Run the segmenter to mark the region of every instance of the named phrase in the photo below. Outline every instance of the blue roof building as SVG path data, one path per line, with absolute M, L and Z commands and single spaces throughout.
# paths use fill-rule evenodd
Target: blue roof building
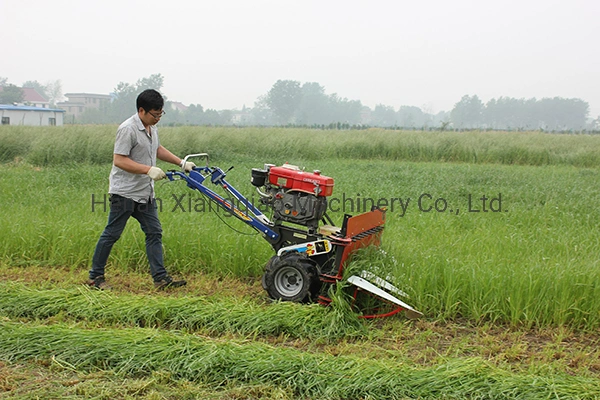
M 64 121 L 64 115 L 65 111 L 61 109 L 56 109 L 19 105 L 6 105 L 0 104 L 0 117 L 1 125 L 18 125 L 41 126 L 62 126 Z

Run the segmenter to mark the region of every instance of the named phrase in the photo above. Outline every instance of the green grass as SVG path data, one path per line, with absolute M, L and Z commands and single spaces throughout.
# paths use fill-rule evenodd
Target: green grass
M 243 400 L 263 399 L 268 400 L 289 400 L 294 398 L 290 391 L 270 384 L 258 385 L 244 385 L 227 382 L 218 387 L 176 378 L 166 371 L 157 371 L 147 376 L 137 378 L 119 376 L 115 371 L 102 371 L 82 372 L 76 371 L 54 360 L 46 367 L 43 363 L 29 362 L 7 365 L 0 362 L 0 391 L 3 399 L 59 399 L 64 400 L 79 399 L 126 400 L 135 399 L 162 400 L 166 399 Z
M 29 362 L 4 366 L 0 362 L 0 391 L 3 391 L 2 399 L 54 399 L 69 400 L 74 399 L 123 400 L 138 399 L 158 400 L 169 399 L 240 400 L 244 399 L 287 400 L 294 399 L 290 391 L 269 384 L 259 385 L 246 385 L 226 383 L 217 388 L 212 385 L 205 385 L 181 379 L 172 378 L 172 374 L 162 371 L 155 372 L 147 376 L 138 378 L 122 377 L 113 371 L 102 371 L 82 372 L 74 371 L 54 361 L 47 368 L 34 362 Z
M 367 259 L 412 296 L 410 301 L 429 318 L 444 320 L 467 319 L 476 323 L 494 322 L 528 326 L 565 326 L 591 331 L 600 327 L 599 209 L 600 193 L 595 189 L 600 175 L 600 137 L 585 135 L 553 135 L 540 133 L 454 132 L 412 132 L 373 130 L 362 132 L 325 132 L 299 129 L 162 128 L 162 142 L 177 154 L 208 151 L 211 155 L 211 165 L 234 166 L 227 179 L 255 202 L 257 198 L 249 182 L 250 169 L 266 163 L 293 163 L 334 177 L 336 184 L 330 203 L 332 218 L 339 223 L 344 213 L 357 214 L 377 203 L 389 206 L 383 242 L 387 257 Z M 0 231 L 0 262 L 6 265 L 66 266 L 74 270 L 88 269 L 94 245 L 108 218 L 102 203 L 107 190 L 114 126 L 72 126 L 43 128 L 7 127 L 0 128 L 0 154 L 7 163 L 0 165 L 0 216 L 8 229 Z M 190 275 L 199 272 L 244 278 L 258 279 L 273 250 L 255 231 L 219 211 L 210 213 L 204 199 L 180 182 L 158 183 L 156 192 L 162 200 L 161 219 L 163 223 L 166 261 L 170 270 Z M 112 253 L 107 271 L 147 272 L 143 234 L 132 220 Z M 184 209 L 178 208 L 175 199 L 183 198 Z
M 583 167 L 600 167 L 600 137 L 592 135 L 561 135 L 536 132 L 517 133 L 497 132 L 444 132 L 394 131 L 379 129 L 371 129 L 367 131 L 329 131 L 283 128 L 182 127 L 181 127 L 160 127 L 161 143 L 174 152 L 181 155 L 207 151 L 215 159 L 243 157 L 275 163 L 297 160 L 356 159 L 398 160 L 420 162 L 462 162 L 474 164 L 565 165 Z M 9 162 L 20 156 L 35 165 L 62 165 L 75 162 L 102 164 L 111 159 L 116 127 L 111 125 L 89 126 L 74 125 L 59 127 L 0 126 L 0 162 Z
M 210 297 L 202 296 L 171 298 L 123 294 L 119 295 L 90 289 L 83 287 L 64 289 L 35 289 L 20 283 L 0 283 L 0 314 L 14 319 L 23 318 L 44 320 L 50 318 L 56 318 L 124 326 L 157 327 L 168 329 L 205 332 L 212 335 L 233 334 L 245 336 L 277 337 L 281 335 L 291 338 L 308 339 L 325 343 L 343 338 L 357 337 L 365 334 L 365 326 L 360 324 L 356 315 L 352 313 L 336 313 L 337 306 L 326 308 L 315 304 L 307 305 L 281 302 L 269 304 L 259 304 L 255 301 L 224 297 L 220 295 Z
M 221 218 L 243 235 L 227 226 L 215 213 L 197 209 L 199 195 L 180 182 L 158 184 L 168 271 L 185 275 L 190 283 L 183 291 L 160 294 L 151 291 L 143 235 L 132 220 L 111 254 L 106 276 L 117 286 L 112 294 L 80 288 L 96 242 L 108 218 L 100 202 L 107 190 L 115 126 L 42 127 L 0 127 L 0 216 L 6 229 L 0 230 L 0 271 L 5 279 L 29 283 L 0 283 L 0 390 L 2 398 L 269 398 L 290 399 L 487 398 L 599 398 L 597 336 L 600 325 L 599 210 L 600 137 L 584 135 L 550 135 L 541 133 L 360 131 L 341 132 L 267 128 L 161 128 L 161 142 L 178 155 L 208 151 L 213 166 L 234 167 L 227 179 L 251 199 L 250 168 L 290 162 L 335 178 L 330 216 L 339 223 L 345 213 L 358 214 L 380 200 L 389 206 L 381 251 L 360 251 L 347 270 L 369 269 L 388 278 L 411 296 L 407 301 L 425 314 L 423 321 L 408 321 L 401 317 L 385 321 L 359 322 L 349 308 L 346 291 L 333 291 L 334 308 L 269 302 L 260 290 L 260 274 L 272 251 L 266 241 L 246 226 L 220 212 Z M 193 206 L 182 210 L 174 206 L 181 196 Z M 480 198 L 486 195 L 485 213 Z
M 600 387 L 596 378 L 577 377 L 550 371 L 533 371 L 517 374 L 493 366 L 483 360 L 475 358 L 452 361 L 429 367 L 414 367 L 397 363 L 392 360 L 378 360 L 304 352 L 298 349 L 278 347 L 256 342 L 244 342 L 204 338 L 182 333 L 160 331 L 149 329 L 83 329 L 74 325 L 56 324 L 50 326 L 1 322 L 0 358 L 12 363 L 33 360 L 51 359 L 58 364 L 78 371 L 111 370 L 121 377 L 140 378 L 162 370 L 176 379 L 183 379 L 219 387 L 230 381 L 245 385 L 274 385 L 288 390 L 298 398 L 341 399 L 439 398 L 534 399 L 560 398 L 591 399 L 600 397 Z
M 600 326 L 599 303 L 600 272 L 597 255 L 600 251 L 599 210 L 595 206 L 600 200 L 596 187 L 599 170 L 562 166 L 538 167 L 396 162 L 381 160 L 323 160 L 300 162 L 310 168 L 318 168 L 336 179 L 334 195 L 346 209 L 331 213 L 338 223 L 343 212 L 357 214 L 357 198 L 362 212 L 369 199 L 411 199 L 404 215 L 396 200 L 388 212 L 382 247 L 391 258 L 384 262 L 382 275 L 391 274 L 398 285 L 410 294 L 412 304 L 431 318 L 507 322 L 529 326 L 559 326 L 563 324 L 581 329 L 593 330 Z M 57 265 L 79 270 L 88 268 L 95 243 L 106 222 L 107 214 L 98 203 L 92 213 L 92 195 L 102 197 L 106 191 L 109 166 L 84 164 L 38 168 L 25 163 L 0 165 L 0 202 L 8 206 L 0 209 L 2 220 L 14 229 L 0 231 L 0 260 L 7 265 Z M 180 182 L 157 185 L 157 193 L 163 200 L 162 218 L 166 261 L 172 271 L 187 274 L 205 272 L 228 276 L 259 278 L 272 251 L 267 243 L 246 226 L 230 217 L 224 221 L 248 235 L 242 235 L 226 226 L 214 213 L 175 209 L 174 196 L 200 196 Z M 143 234 L 132 220 L 112 253 L 107 273 L 112 270 L 147 272 Z M 249 183 L 249 169 L 260 163 L 225 159 L 214 161 L 223 166 L 236 165 L 227 178 L 243 192 L 252 197 L 253 190 Z M 503 212 L 468 212 L 468 195 L 474 201 L 485 195 L 493 199 L 501 193 Z M 417 201 L 425 192 L 432 195 L 421 208 L 429 208 L 437 198 L 444 198 L 453 212 L 421 211 Z M 472 207 L 482 210 L 481 204 Z

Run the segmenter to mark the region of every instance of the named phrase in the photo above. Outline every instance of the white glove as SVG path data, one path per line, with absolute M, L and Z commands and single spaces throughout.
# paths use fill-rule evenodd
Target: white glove
M 157 181 L 166 178 L 166 176 L 165 172 L 161 169 L 157 167 L 152 166 L 150 168 L 146 174 L 151 177 L 154 181 Z
M 181 169 L 187 173 L 189 173 L 195 166 L 196 168 L 196 164 L 192 162 L 187 162 L 183 160 L 182 161 L 180 165 Z

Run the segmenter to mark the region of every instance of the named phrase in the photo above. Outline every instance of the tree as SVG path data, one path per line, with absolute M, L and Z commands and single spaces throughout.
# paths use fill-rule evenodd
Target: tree
M 107 124 L 112 122 L 106 112 L 106 110 L 93 108 L 86 108 L 82 113 L 77 116 L 76 123 L 89 124 Z
M 195 125 L 199 125 L 203 123 L 204 111 L 203 107 L 199 104 L 195 105 L 196 104 L 191 104 L 184 112 L 184 120 L 186 124 Z
M 589 129 L 595 131 L 600 131 L 600 114 L 597 118 L 592 121 L 591 122 L 589 125 Z
M 204 113 L 203 124 L 208 125 L 221 125 L 222 123 L 222 119 L 220 114 L 217 110 L 211 109 L 207 109 Z
M 2 85 L 2 89 L 0 92 L 0 104 L 6 104 L 21 103 L 24 98 L 24 94 L 22 89 L 13 84 Z
M 254 104 L 254 106 L 251 111 L 252 117 L 256 124 L 261 125 L 273 125 L 273 114 L 270 108 L 267 103 L 267 94 L 258 97 Z
M 415 106 L 401 106 L 397 114 L 400 126 L 409 128 L 422 127 L 426 125 L 428 119 L 421 109 Z
M 112 122 L 117 123 L 126 119 L 136 111 L 136 101 L 137 91 L 136 87 L 129 83 L 119 82 L 113 92 L 114 98 L 107 111 L 109 118 Z
M 396 113 L 393 107 L 380 104 L 377 104 L 374 109 L 371 115 L 371 121 L 372 125 L 384 127 L 388 127 L 397 126 L 398 118 Z
M 161 74 L 153 74 L 146 78 L 141 78 L 134 84 L 119 82 L 114 90 L 114 98 L 107 111 L 109 118 L 112 122 L 117 123 L 126 119 L 136 112 L 136 99 L 140 92 L 147 89 L 153 89 L 160 91 L 162 87 L 164 79 Z
M 59 79 L 54 81 L 51 81 L 46 84 L 46 94 L 49 102 L 51 106 L 55 107 L 57 103 L 61 101 L 63 97 L 62 88 L 62 83 Z
M 287 124 L 294 121 L 291 120 L 298 108 L 302 99 L 302 93 L 299 81 L 285 80 L 278 80 L 269 91 L 266 98 L 266 103 L 278 120 L 279 124 Z
M 60 80 L 50 81 L 44 85 L 36 80 L 28 80 L 23 83 L 22 88 L 32 88 L 36 90 L 41 96 L 48 100 L 51 106 L 56 106 L 56 102 L 57 103 L 62 100 L 62 84 Z
M 558 97 L 541 99 L 539 103 L 540 110 L 540 116 L 546 128 L 550 130 L 581 130 L 585 128 L 586 123 L 589 112 L 589 104 L 579 99 L 567 99 Z
M 296 123 L 311 125 L 316 124 L 318 125 L 331 123 L 332 121 L 330 113 L 329 100 L 325 93 L 325 89 L 319 84 L 315 82 L 307 82 L 302 85 L 301 90 L 301 97 L 296 114 Z
M 335 93 L 329 96 L 329 105 L 332 118 L 332 122 L 339 122 L 349 125 L 361 124 L 361 112 L 363 107 L 361 102 L 357 100 L 349 100 L 346 98 L 341 98 Z
M 451 113 L 451 119 L 455 128 L 462 129 L 476 128 L 481 126 L 483 114 L 484 106 L 483 104 L 477 95 L 472 96 L 464 95 L 458 103 L 456 103 Z
M 160 74 L 153 74 L 146 78 L 142 78 L 138 80 L 135 86 L 137 91 L 141 92 L 147 89 L 154 89 L 160 91 L 164 84 L 164 77 Z M 162 95 L 164 96 L 166 100 L 166 96 Z
M 436 114 L 437 115 L 432 116 L 432 121 L 431 119 L 432 126 L 437 126 L 440 130 L 444 131 L 449 128 L 449 127 L 451 123 L 450 116 L 450 112 L 441 111 Z

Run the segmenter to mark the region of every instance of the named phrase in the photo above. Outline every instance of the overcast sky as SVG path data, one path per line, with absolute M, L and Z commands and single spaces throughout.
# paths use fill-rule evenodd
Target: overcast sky
M 417 106 L 428 112 L 450 111 L 464 94 L 477 95 L 484 101 L 502 96 L 518 98 L 575 97 L 588 101 L 592 117 L 600 116 L 600 0 L 510 0 L 498 1 L 472 0 L 406 1 L 304 0 L 300 1 L 270 0 L 73 1 L 63 0 L 0 0 L 0 30 L 3 39 L 0 55 L 0 75 L 18 86 L 27 80 L 62 81 L 63 92 L 109 93 L 121 82 L 134 83 L 140 78 L 159 73 L 165 77 L 163 92 L 169 99 L 216 109 L 252 107 L 258 96 L 266 93 L 279 78 L 322 84 L 328 94 L 335 93 L 373 108 L 378 103 L 398 109 L 401 105 Z

